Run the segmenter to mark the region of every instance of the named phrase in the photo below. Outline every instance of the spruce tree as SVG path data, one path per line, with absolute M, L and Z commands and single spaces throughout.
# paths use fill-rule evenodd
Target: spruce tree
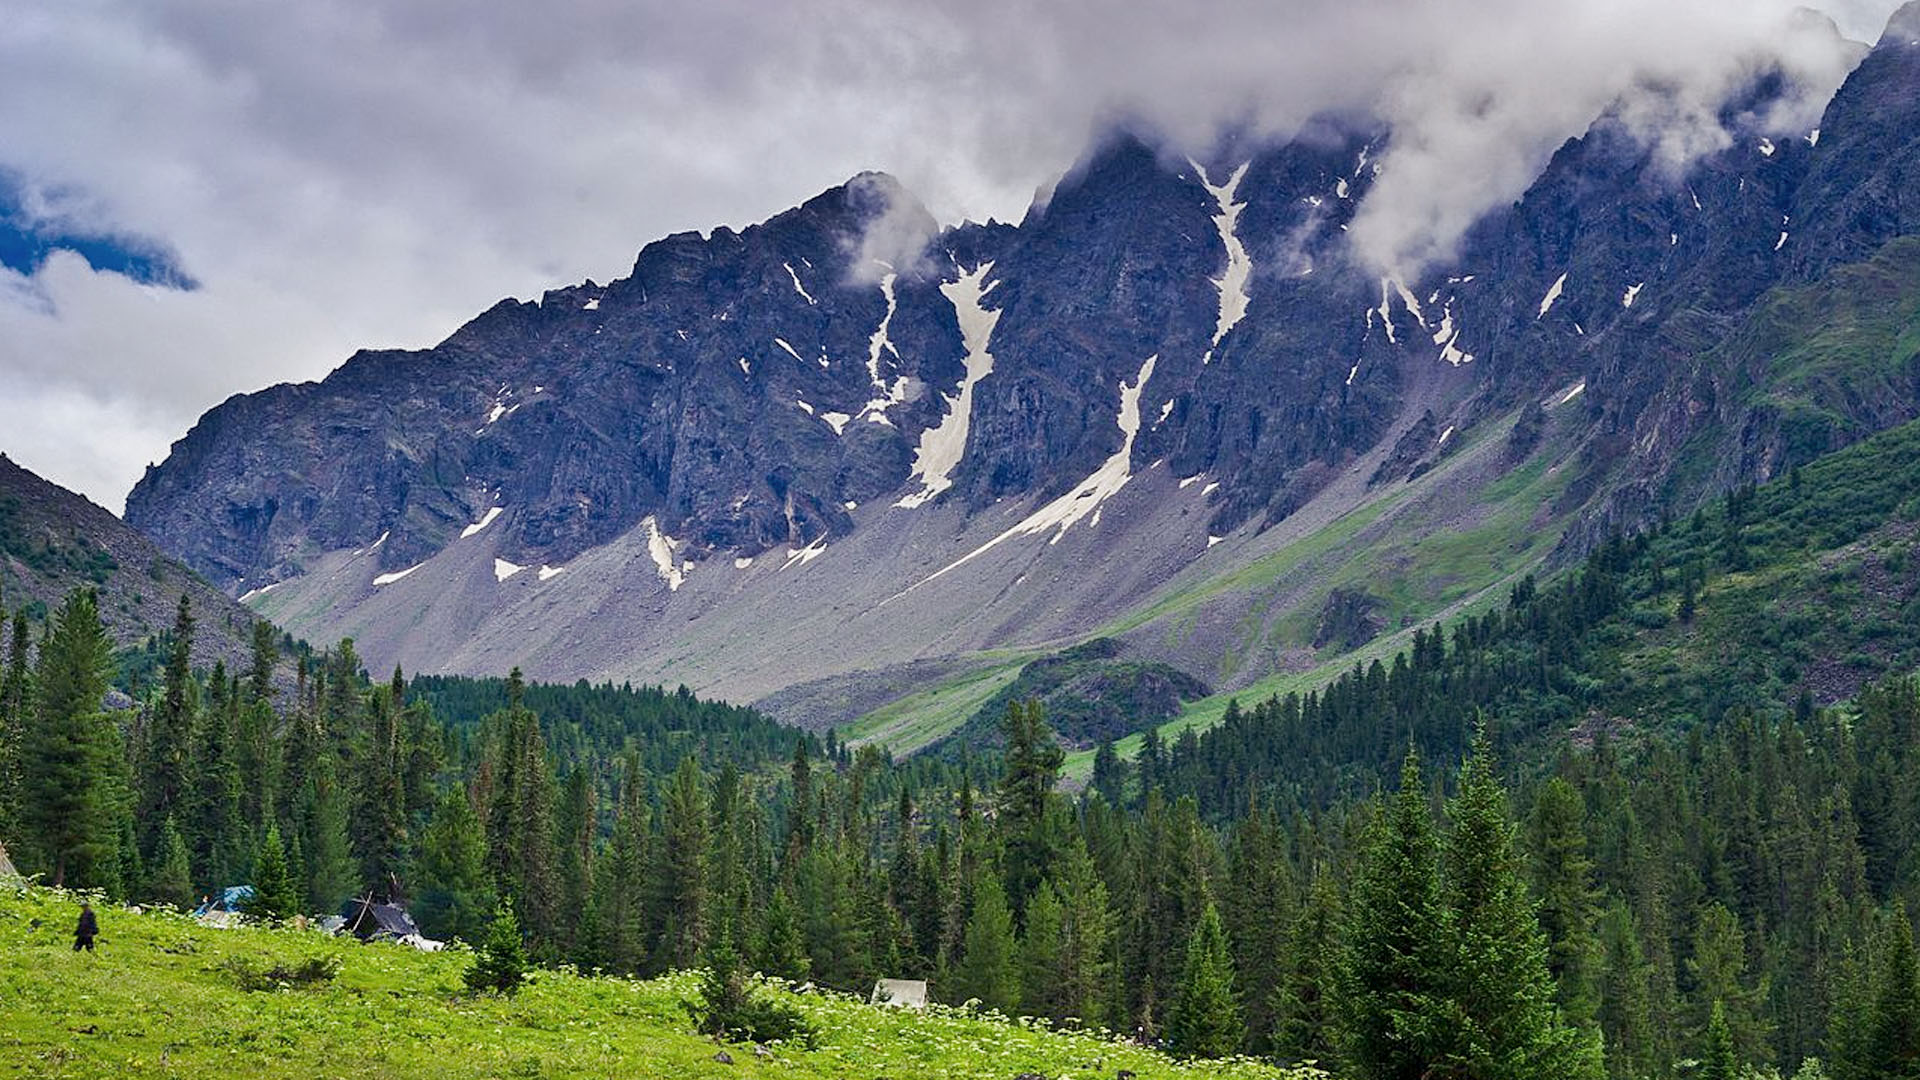
M 1454 1027 L 1446 1036 L 1437 1074 L 1488 1080 L 1529 1080 L 1544 1076 L 1571 1078 L 1597 1076 L 1599 1058 L 1597 1042 L 1588 1044 L 1560 1015 L 1554 1001 L 1555 987 L 1548 969 L 1547 946 L 1528 892 L 1503 789 L 1495 773 L 1489 741 L 1482 729 L 1462 770 L 1459 793 L 1447 808 L 1451 827 L 1445 846 L 1445 873 L 1454 955 L 1443 976 Z
M 300 912 L 300 900 L 290 870 L 277 825 L 272 825 L 268 830 L 259 847 L 254 861 L 252 879 L 253 895 L 244 906 L 245 914 L 267 922 L 291 918 Z
M 501 902 L 489 923 L 485 936 L 476 952 L 474 961 L 465 973 L 464 980 L 469 989 L 477 993 L 494 992 L 510 996 L 517 992 L 526 979 L 528 964 L 524 943 L 511 899 Z
M 1403 766 L 1399 791 L 1372 822 L 1359 872 L 1350 889 L 1334 1011 L 1338 1021 L 1342 1074 L 1365 1080 L 1427 1080 L 1453 1027 L 1445 1000 L 1452 966 L 1452 926 L 1441 895 L 1437 842 L 1416 755 L 1410 750 Z
M 806 980 L 811 966 L 795 907 L 784 886 L 775 886 L 762 919 L 761 933 L 756 951 L 757 965 L 763 973 L 795 981 Z
M 1047 813 L 1064 755 L 1045 720 L 1044 707 L 1036 700 L 1009 702 L 1002 724 L 1005 747 L 1005 765 L 999 792 L 999 826 L 1005 845 L 1007 896 L 1014 910 L 1022 912 L 1029 897 L 1037 889 L 1054 854 Z
M 486 866 L 486 837 L 467 793 L 457 785 L 445 792 L 422 839 L 413 912 L 421 925 L 431 935 L 474 942 L 481 940 L 497 900 Z
M 1288 963 L 1273 1006 L 1275 1025 L 1272 1041 L 1275 1056 L 1284 1063 L 1315 1062 L 1330 1066 L 1335 1056 L 1335 1032 L 1331 1006 L 1339 960 L 1337 937 L 1340 917 L 1338 893 L 1327 872 L 1318 874 L 1288 933 L 1286 952 Z
M 112 650 L 90 589 L 72 593 L 54 617 L 52 630 L 43 644 L 34 678 L 34 709 L 22 753 L 24 818 L 33 841 L 29 850 L 37 853 L 52 885 L 118 891 L 120 867 L 119 742 L 112 718 L 102 711 Z
M 13 842 L 23 853 L 22 761 L 28 739 L 30 715 L 29 706 L 32 699 L 28 625 L 24 613 L 17 613 L 12 620 L 11 640 L 4 667 L 0 667 L 0 843 Z M 6 622 L 4 609 L 0 609 L 0 626 Z
M 655 962 L 674 968 L 694 967 L 705 952 L 708 936 L 705 918 L 707 911 L 709 833 L 706 796 L 698 762 L 691 756 L 683 757 L 669 784 L 662 809 L 661 858 L 656 870 L 653 912 Z
M 1180 982 L 1169 1016 L 1166 1032 L 1170 1050 L 1183 1057 L 1223 1057 L 1236 1052 L 1242 1036 L 1240 1008 L 1234 993 L 1235 974 L 1226 935 L 1217 907 L 1207 904 L 1188 944 Z
M 1890 924 L 1878 973 L 1858 1075 L 1876 1080 L 1913 1080 L 1920 1075 L 1920 965 L 1917 966 L 1912 927 L 1904 904 L 1896 902 L 1890 916 Z
M 1020 940 L 1018 954 L 1021 990 L 1020 995 L 1021 1008 L 1024 1014 L 1046 1017 L 1057 1022 L 1072 1014 L 1057 991 L 1063 931 L 1062 905 L 1050 881 L 1044 881 L 1028 905 L 1025 931 Z
M 637 759 L 629 757 L 624 769 L 624 779 L 612 837 L 594 879 L 594 907 L 598 928 L 591 952 L 595 961 L 607 970 L 624 974 L 639 973 L 646 955 L 646 924 L 644 902 L 647 845 L 649 830 L 649 810 Z
M 143 827 L 142 848 L 152 860 L 162 858 L 160 831 L 187 809 L 186 792 L 193 737 L 197 726 L 194 710 L 198 698 L 192 685 L 191 658 L 196 626 L 188 596 L 182 593 L 168 644 L 162 697 L 149 720 L 144 742 L 138 815 Z
M 182 909 L 192 908 L 195 896 L 191 875 L 189 855 L 185 843 L 170 817 L 163 825 L 160 833 L 159 856 L 150 873 L 148 899 Z
M 1598 1007 L 1596 971 L 1599 950 L 1592 931 L 1594 916 L 1593 866 L 1587 855 L 1585 809 L 1577 789 L 1558 776 L 1544 785 L 1536 798 L 1529 829 L 1534 891 L 1539 900 L 1539 922 L 1547 937 L 1549 969 L 1556 982 L 1556 999 L 1565 1017 L 1576 1024 L 1591 1024 Z
M 317 911 L 337 911 L 348 898 L 363 895 L 363 884 L 351 853 L 348 832 L 348 806 L 345 786 L 338 780 L 336 758 L 330 748 L 322 747 L 314 759 L 301 800 L 304 829 L 301 846 L 305 857 L 308 908 Z
M 1698 1080 L 1739 1080 L 1740 1070 L 1724 1007 L 1717 1001 L 1711 1006 L 1709 1021 L 1705 1029 L 1697 1074 Z
M 1013 1014 L 1019 1003 L 1019 982 L 1012 914 L 1007 904 L 1004 890 L 994 876 L 988 874 L 976 886 L 972 912 L 967 922 L 962 957 L 954 975 L 954 994 L 958 1001 L 977 1000 L 983 1008 Z

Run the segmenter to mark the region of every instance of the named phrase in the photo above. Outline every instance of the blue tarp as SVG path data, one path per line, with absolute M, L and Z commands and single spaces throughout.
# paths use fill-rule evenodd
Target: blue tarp
M 217 900 L 211 899 L 199 906 L 194 913 L 195 917 L 211 912 L 224 912 L 235 913 L 240 912 L 245 903 L 253 897 L 255 891 L 252 886 L 242 885 L 225 888 Z

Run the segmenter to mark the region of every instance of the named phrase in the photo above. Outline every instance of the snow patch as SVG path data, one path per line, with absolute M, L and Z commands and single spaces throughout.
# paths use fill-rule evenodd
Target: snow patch
M 743 570 L 752 566 L 754 559 L 750 557 L 737 557 L 733 560 L 733 564 L 736 569 Z
M 276 582 L 250 590 L 239 597 L 238 602 L 244 603 L 253 598 L 267 594 L 285 582 Z
M 895 288 L 896 274 L 890 273 L 883 276 L 880 284 L 887 307 L 881 322 L 870 339 L 867 366 L 875 397 L 868 401 L 857 415 L 869 418 L 873 422 L 892 425 L 886 413 L 892 407 L 905 402 L 912 382 L 905 377 L 897 378 L 889 385 L 881 376 L 880 363 L 883 352 L 892 354 L 897 368 L 900 357 L 897 347 L 889 340 L 890 325 L 897 308 Z
M 1156 428 L 1164 423 L 1169 417 L 1175 405 L 1175 401 L 1171 398 L 1163 404 L 1155 424 Z
M 1433 338 L 1435 344 L 1441 347 L 1441 360 L 1455 367 L 1471 362 L 1475 359 L 1474 355 L 1465 351 L 1458 345 L 1459 329 L 1455 322 L 1452 309 L 1453 301 L 1450 297 L 1444 309 L 1441 323 Z
M 1777 252 L 1784 248 L 1790 236 L 1789 232 L 1783 231 L 1780 235 L 1778 240 L 1773 250 Z
M 1810 147 L 1817 147 L 1821 137 L 1821 128 L 1814 128 L 1807 137 L 1807 141 Z
M 657 574 L 668 586 L 670 591 L 675 591 L 683 585 L 686 574 L 675 560 L 675 541 L 662 532 L 654 515 L 648 515 L 641 523 L 647 534 L 648 551 L 655 565 Z
M 737 362 L 744 375 L 751 376 L 752 370 L 750 362 L 745 357 L 740 357 Z
M 1120 404 L 1116 422 L 1123 435 L 1123 445 L 1089 476 L 1067 493 L 1035 511 L 1025 519 L 981 546 L 890 599 L 895 599 L 954 570 L 1010 539 L 1053 531 L 1049 544 L 1055 544 L 1077 523 L 1092 517 L 1096 526 L 1102 505 L 1123 489 L 1132 478 L 1131 455 L 1141 425 L 1140 402 L 1144 387 L 1151 378 L 1158 359 L 1157 354 L 1145 360 L 1131 386 L 1123 381 L 1119 386 Z
M 479 521 L 469 525 L 464 528 L 461 535 L 462 539 L 469 538 L 481 532 L 493 523 L 503 511 L 502 507 L 496 507 L 489 508 Z
M 1249 167 L 1246 163 L 1233 172 L 1224 184 L 1212 184 L 1201 166 L 1189 159 L 1203 186 L 1213 197 L 1220 211 L 1213 218 L 1228 257 L 1227 265 L 1221 277 L 1212 281 L 1219 293 L 1219 309 L 1212 344 L 1203 357 L 1203 365 L 1210 363 L 1214 352 L 1231 329 L 1244 318 L 1249 302 L 1247 288 L 1252 275 L 1252 261 L 1236 232 L 1238 216 L 1246 204 L 1237 200 L 1237 190 Z
M 496 557 L 494 561 L 494 573 L 497 581 L 504 582 L 527 568 L 526 567 L 514 564 L 504 559 Z
M 1211 495 L 1214 491 L 1218 490 L 1221 485 L 1217 482 L 1213 482 L 1206 485 L 1202 490 L 1202 496 Z
M 1587 384 L 1584 380 L 1577 383 L 1560 395 L 1554 403 L 1556 407 L 1566 404 L 1584 392 Z
M 1644 288 L 1646 283 L 1642 282 L 1629 287 L 1625 292 L 1622 302 L 1624 308 L 1631 309 L 1636 301 L 1638 296 Z
M 1178 484 L 1179 488 L 1183 490 L 1199 482 L 1204 478 L 1204 474 L 1198 474 L 1181 479 Z
M 968 439 L 975 386 L 992 372 L 995 361 L 989 349 L 991 337 L 1001 312 L 984 308 L 982 300 L 989 286 L 982 286 L 994 263 L 988 262 L 940 287 L 942 293 L 954 307 L 966 350 L 963 379 L 953 395 L 942 395 L 948 409 L 938 424 L 922 432 L 910 478 L 920 483 L 920 489 L 901 498 L 894 505 L 901 508 L 921 507 L 952 486 L 952 474 L 962 460 Z
M 553 567 L 546 565 L 542 565 L 537 572 L 538 581 L 545 582 L 560 574 L 564 571 L 565 567 Z
M 1761 154 L 1766 157 L 1772 157 L 1776 153 L 1777 149 L 1774 143 L 1769 139 L 1763 137 L 1759 140 L 1758 149 Z
M 426 564 L 422 563 L 400 571 L 379 575 L 373 579 L 372 584 L 377 587 L 395 583 L 407 577 Z
M 387 541 L 390 535 L 390 530 L 383 532 L 366 550 L 370 552 L 379 548 Z
M 1207 538 L 1207 548 L 1211 548 L 1225 541 L 1224 537 L 1209 535 Z
M 795 349 L 783 338 L 776 337 L 774 340 L 776 344 L 785 351 L 797 361 L 804 362 Z
M 784 570 L 795 565 L 803 566 L 826 552 L 827 546 L 826 537 L 823 535 L 802 548 L 796 549 L 790 547 L 786 560 L 780 569 Z
M 1442 433 L 1436 443 L 1436 447 L 1442 447 L 1447 443 L 1456 430 L 1454 426 L 1449 425 Z
M 600 305 L 600 297 L 595 297 L 590 299 L 583 305 L 581 310 L 586 311 L 595 311 L 599 309 Z
M 816 305 L 817 301 L 810 295 L 801 282 L 796 272 L 789 263 L 783 262 L 783 266 L 791 278 L 794 289 L 809 305 Z
M 846 426 L 852 418 L 849 414 L 829 411 L 820 413 L 819 418 L 831 428 L 837 436 L 842 434 Z
M 1346 178 L 1340 178 L 1336 184 L 1335 191 L 1337 198 L 1344 200 L 1348 199 L 1350 195 L 1350 188 Z
M 811 404 L 803 399 L 795 399 L 794 405 L 799 408 L 811 416 L 815 414 L 815 409 Z
M 1562 296 L 1568 279 L 1568 274 L 1563 273 L 1550 288 L 1540 304 L 1537 319 L 1543 318 L 1547 315 Z

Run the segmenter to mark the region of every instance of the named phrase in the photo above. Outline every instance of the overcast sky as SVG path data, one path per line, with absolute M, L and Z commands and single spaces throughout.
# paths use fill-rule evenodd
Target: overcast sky
M 625 274 L 640 246 L 672 231 L 757 222 L 867 168 L 893 172 L 943 220 L 1014 218 L 1116 117 L 1149 127 L 1180 148 L 1203 152 L 1223 122 L 1278 135 L 1328 107 L 1369 107 L 1395 124 L 1396 147 L 1354 233 L 1360 256 L 1380 266 L 1413 267 L 1442 256 L 1474 216 L 1520 192 L 1551 150 L 1619 98 L 1678 162 L 1724 139 L 1710 119 L 1719 96 L 1771 56 L 1783 57 L 1810 89 L 1799 114 L 1776 118 L 1783 132 L 1810 122 L 1845 72 L 1844 51 L 1785 0 L 975 0 L 964 5 L 921 0 L 585 0 L 476 4 L 443 0 L 0 0 L 0 168 L 22 175 L 60 227 L 146 237 L 172 248 L 196 292 L 141 285 L 59 254 L 30 277 L 0 268 L 0 452 L 118 512 L 130 485 L 206 409 L 231 394 L 324 375 L 359 347 L 427 347 L 500 297 Z M 1854 39 L 1875 39 L 1897 0 L 1816 1 Z

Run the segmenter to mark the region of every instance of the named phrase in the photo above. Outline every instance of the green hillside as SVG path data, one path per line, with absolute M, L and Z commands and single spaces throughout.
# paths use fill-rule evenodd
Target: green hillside
M 1182 1065 L 1152 1051 L 1083 1033 L 1052 1032 L 1040 1025 L 981 1018 L 937 1007 L 921 1012 L 872 1007 L 842 995 L 773 989 L 818 1029 L 817 1047 L 722 1045 L 694 1034 L 685 1005 L 697 995 L 698 975 L 683 973 L 644 982 L 544 970 L 516 997 L 472 996 L 460 978 L 471 957 L 464 949 L 428 955 L 395 945 L 356 945 L 313 932 L 259 929 L 211 930 L 181 915 L 100 909 L 104 935 L 97 955 L 74 955 L 69 934 L 79 906 L 71 895 L 36 889 L 0 892 L 0 1075 L 38 1077 L 610 1077 L 916 1077 L 1111 1076 L 1125 1069 L 1143 1077 L 1200 1076 L 1267 1080 L 1318 1075 L 1241 1061 Z M 317 987 L 248 992 L 239 988 L 237 973 L 328 956 L 339 961 L 338 975 Z

